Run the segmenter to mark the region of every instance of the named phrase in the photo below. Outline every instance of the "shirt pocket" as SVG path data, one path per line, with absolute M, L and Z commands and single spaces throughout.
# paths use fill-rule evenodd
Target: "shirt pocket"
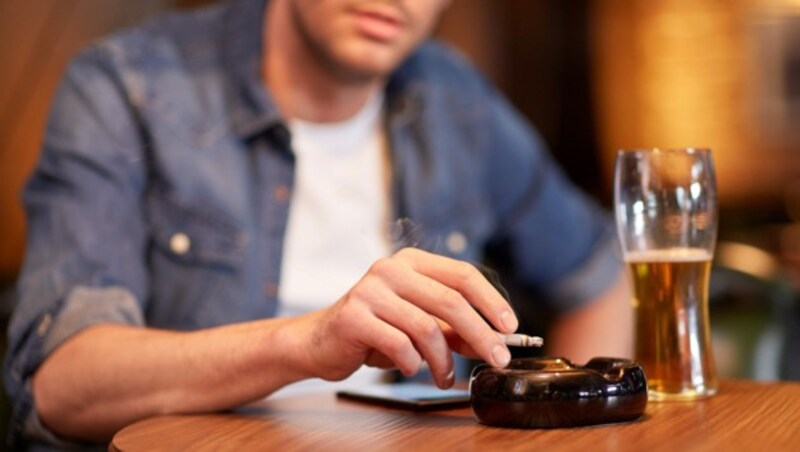
M 245 247 L 244 233 L 231 216 L 225 214 L 222 210 L 198 201 L 179 198 L 172 194 L 163 192 L 156 192 L 148 195 L 147 202 L 148 219 L 151 238 L 148 260 L 151 274 L 150 298 L 146 311 L 147 323 L 152 326 L 174 329 L 198 329 L 246 319 L 250 316 L 244 273 Z
M 147 198 L 147 211 L 152 240 L 155 248 L 177 262 L 189 265 L 223 267 L 234 270 L 242 265 L 244 257 L 245 234 L 232 218 L 218 208 L 195 201 L 182 199 L 172 194 L 162 191 L 149 194 Z

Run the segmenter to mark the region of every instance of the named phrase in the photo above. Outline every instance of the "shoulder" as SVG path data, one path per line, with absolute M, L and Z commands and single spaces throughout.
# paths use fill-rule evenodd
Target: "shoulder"
M 129 146 L 139 142 L 141 132 L 154 133 L 161 128 L 172 128 L 176 137 L 181 129 L 188 134 L 205 128 L 222 112 L 217 106 L 224 102 L 221 92 L 227 87 L 219 81 L 226 78 L 225 66 L 219 62 L 230 22 L 231 1 L 209 8 L 173 13 L 157 17 L 137 26 L 123 30 L 94 42 L 74 56 L 67 68 L 52 101 L 46 136 L 50 144 L 59 143 L 73 147 L 84 145 L 91 147 L 87 140 L 102 137 L 117 140 Z
M 230 7 L 225 1 L 220 5 L 192 10 L 168 13 L 151 19 L 141 24 L 118 31 L 93 42 L 76 54 L 70 63 L 68 70 L 101 70 L 106 73 L 111 73 L 123 79 L 134 79 L 180 68 L 195 70 L 209 64 L 216 59 L 219 52 L 220 37 L 223 36 L 226 13 Z
M 252 8 L 262 8 L 263 4 L 256 0 L 238 0 L 218 3 L 210 7 L 172 13 L 154 18 L 142 24 L 113 34 L 94 43 L 73 58 L 62 81 L 59 98 L 78 98 L 105 116 L 126 113 L 139 123 L 141 128 L 151 133 L 170 127 L 176 136 L 178 130 L 184 130 L 188 136 L 199 136 L 200 131 L 222 125 L 230 97 L 235 95 L 240 73 L 253 66 L 253 59 L 259 56 L 260 41 L 254 34 L 260 33 L 260 15 Z
M 440 41 L 432 39 L 420 46 L 404 63 L 393 76 L 392 80 L 395 84 L 424 90 L 428 96 L 443 96 L 447 98 L 459 99 L 463 101 L 472 100 L 488 95 L 492 90 L 490 85 L 469 59 L 456 49 Z
M 434 39 L 430 39 L 418 48 L 408 59 L 404 65 L 417 74 L 443 78 L 456 77 L 460 79 L 468 80 L 480 78 L 477 70 L 469 59 L 457 49 L 441 41 Z

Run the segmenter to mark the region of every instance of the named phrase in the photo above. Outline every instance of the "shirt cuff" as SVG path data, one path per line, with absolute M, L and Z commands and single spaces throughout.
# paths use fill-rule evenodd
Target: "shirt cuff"
M 68 441 L 60 438 L 42 424 L 36 412 L 35 407 L 32 406 L 27 417 L 24 421 L 24 433 L 27 439 L 36 441 L 37 442 L 25 444 L 29 451 L 35 449 L 44 450 L 78 450 L 90 446 L 89 444 L 85 444 Z M 30 387 L 25 389 L 29 391 Z
M 613 285 L 617 280 L 623 268 L 620 249 L 618 242 L 615 238 L 606 236 L 601 244 L 597 247 L 592 255 L 578 268 L 558 281 L 550 293 L 556 304 L 557 309 L 563 312 L 578 308 L 596 299 Z
M 111 323 L 138 326 L 144 325 L 141 308 L 132 292 L 122 287 L 115 286 L 107 287 L 98 287 L 78 286 L 69 292 L 59 312 L 54 316 L 48 313 L 43 315 L 33 334 L 39 337 L 40 352 L 36 352 L 36 345 L 31 351 L 36 355 L 30 358 L 39 362 L 27 362 L 26 367 L 37 366 L 62 343 L 89 326 L 102 323 Z M 85 447 L 62 439 L 43 425 L 37 414 L 31 388 L 31 374 L 26 377 L 22 388 L 23 392 L 17 400 L 14 412 L 14 422 L 24 437 L 23 444 L 44 446 L 45 444 L 63 448 Z
M 67 295 L 61 310 L 56 318 L 48 320 L 48 316 L 40 323 L 39 330 L 40 334 L 44 333 L 43 355 L 47 356 L 62 343 L 77 333 L 90 326 L 101 323 L 112 323 L 139 326 L 144 326 L 144 321 L 141 309 L 134 295 L 128 290 L 120 286 L 102 287 L 77 286 Z

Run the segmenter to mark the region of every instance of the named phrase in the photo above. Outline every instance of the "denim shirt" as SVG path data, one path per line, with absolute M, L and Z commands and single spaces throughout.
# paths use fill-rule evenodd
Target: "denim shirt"
M 283 241 L 293 185 L 294 162 L 289 131 L 263 83 L 260 72 L 264 0 L 237 0 L 200 10 L 163 17 L 98 42 L 73 58 L 55 98 L 40 159 L 23 195 L 28 219 L 27 253 L 19 285 L 19 301 L 9 328 L 10 344 L 4 379 L 13 404 L 13 432 L 46 441 L 58 441 L 37 420 L 30 385 L 31 375 L 60 343 L 88 326 L 108 322 L 188 331 L 275 315 Z M 439 42 L 424 43 L 392 76 L 386 88 L 386 125 L 391 149 L 393 214 L 403 225 L 414 224 L 405 241 L 433 252 L 480 263 L 491 252 L 514 272 L 507 276 L 549 295 L 556 309 L 567 310 L 599 294 L 616 276 L 620 266 L 610 247 L 613 236 L 606 213 L 573 186 L 558 169 L 531 127 L 465 60 Z

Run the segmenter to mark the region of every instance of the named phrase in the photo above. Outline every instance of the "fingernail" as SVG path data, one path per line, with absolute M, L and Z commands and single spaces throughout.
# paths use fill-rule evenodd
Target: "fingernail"
M 518 321 L 515 315 L 511 311 L 505 310 L 500 315 L 500 320 L 503 326 L 507 332 L 513 332 L 517 330 L 518 326 Z
M 498 344 L 493 348 L 492 353 L 492 359 L 493 357 L 495 367 L 502 368 L 506 367 L 510 363 L 511 356 L 509 351 L 504 345 Z
M 454 370 L 451 370 L 449 374 L 445 377 L 445 387 L 447 388 L 451 387 L 454 383 L 455 381 Z

